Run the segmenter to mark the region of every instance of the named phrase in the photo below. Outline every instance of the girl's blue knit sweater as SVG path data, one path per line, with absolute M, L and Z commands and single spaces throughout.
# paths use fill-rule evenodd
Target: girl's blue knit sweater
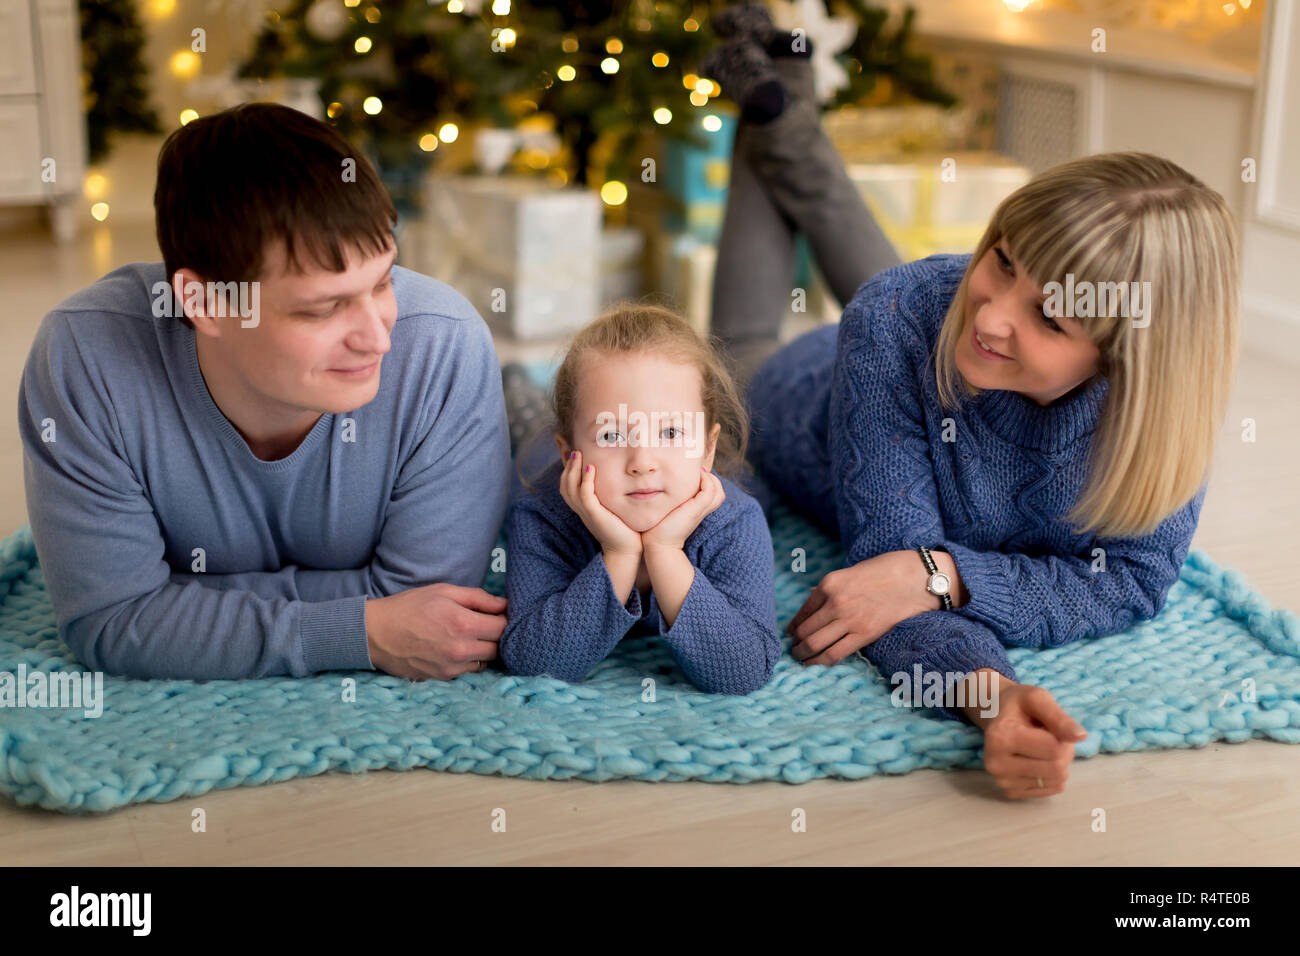
M 1062 520 L 1083 488 L 1092 436 L 1108 387 L 1100 376 L 1046 407 L 1009 390 L 985 390 L 958 410 L 944 411 L 939 404 L 931 354 L 944 316 L 971 256 L 938 255 L 885 270 L 859 288 L 837 325 L 824 326 L 792 342 L 763 364 L 748 388 L 752 425 L 751 458 L 771 487 L 841 537 L 848 566 L 885 552 L 925 546 L 950 552 L 970 599 L 958 610 L 925 612 L 904 620 L 861 652 L 885 677 L 931 671 L 956 675 L 987 667 L 1015 679 L 1003 645 L 1046 647 L 1114 633 L 1159 612 L 1187 554 L 1206 488 L 1144 537 L 1106 538 L 1074 533 Z M 925 577 L 918 555 L 918 583 Z
M 507 553 L 506 588 L 508 625 L 499 643 L 499 656 L 511 674 L 545 674 L 571 681 L 581 680 L 629 633 L 661 635 L 690 683 L 710 693 L 747 694 L 767 684 L 782 650 L 775 626 L 774 558 L 769 529 L 759 503 L 730 480 L 719 475 L 726 498 L 686 539 L 683 550 L 697 572 L 671 628 L 666 628 L 653 590 L 644 609 L 639 589 L 632 587 L 625 603 L 618 600 L 598 542 L 559 493 L 562 463 L 557 461 L 531 481 L 538 491 L 517 497 L 506 520 Z M 537 457 L 521 451 L 521 459 Z

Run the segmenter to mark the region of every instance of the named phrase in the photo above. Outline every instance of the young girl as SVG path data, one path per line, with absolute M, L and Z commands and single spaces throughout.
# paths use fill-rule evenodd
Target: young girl
M 807 664 L 834 664 L 857 652 L 900 686 L 919 672 L 949 688 L 945 716 L 972 719 L 985 733 L 985 766 L 1010 798 L 1061 793 L 1081 730 L 1045 689 L 1018 684 L 1003 645 L 1045 647 L 1116 633 L 1159 612 L 1188 552 L 1200 511 L 1217 428 L 1223 417 L 1238 349 L 1238 241 L 1234 220 L 1222 196 L 1170 161 L 1139 152 L 1086 156 L 1049 169 L 1001 202 L 973 255 L 940 255 L 874 273 L 864 257 L 855 279 L 842 261 L 828 277 L 840 295 L 856 286 L 839 324 L 815 330 L 780 349 L 759 367 L 748 387 L 752 460 L 771 487 L 842 539 L 847 565 L 822 579 L 792 622 L 793 656 Z M 746 174 L 734 176 L 727 216 L 752 202 L 734 191 L 739 184 L 782 208 L 781 228 L 822 229 L 821 204 L 861 205 L 807 104 L 807 60 L 774 59 L 796 101 L 747 138 Z M 734 316 L 729 337 L 751 355 L 777 347 L 766 330 L 743 336 Z M 998 702 L 992 716 L 972 705 L 972 677 L 991 681 Z M 744 257 L 720 248 L 719 269 Z M 722 78 L 723 88 L 743 97 L 744 84 Z M 958 710 L 953 692 L 960 679 L 967 704 Z M 719 283 L 741 283 L 734 265 Z M 811 171 L 800 156 L 818 157 Z M 761 243 L 751 228 L 743 241 Z
M 687 678 L 698 688 L 710 693 L 746 694 L 768 683 L 782 648 L 775 624 L 773 551 L 767 523 L 760 505 L 730 480 L 712 472 L 716 454 L 723 468 L 743 468 L 747 422 L 739 393 L 716 354 L 679 315 L 654 305 L 626 305 L 614 308 L 577 334 L 556 374 L 553 396 L 554 430 L 519 451 L 521 469 L 553 441 L 560 454 L 513 503 L 506 521 L 508 622 L 498 651 L 509 672 L 581 680 L 631 631 L 660 634 Z

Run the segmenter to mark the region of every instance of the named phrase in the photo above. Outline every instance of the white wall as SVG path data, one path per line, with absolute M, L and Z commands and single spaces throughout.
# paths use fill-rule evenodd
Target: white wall
M 1258 163 L 1258 175 L 1243 232 L 1243 271 L 1244 347 L 1300 366 L 1300 291 L 1297 287 L 1297 274 L 1300 270 L 1300 5 L 1294 0 L 1272 0 L 1265 34 L 1252 143 Z

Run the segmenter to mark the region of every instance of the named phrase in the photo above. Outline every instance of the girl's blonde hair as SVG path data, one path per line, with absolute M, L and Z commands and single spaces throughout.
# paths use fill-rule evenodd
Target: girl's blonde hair
M 1146 534 L 1193 497 L 1207 478 L 1217 431 L 1223 418 L 1238 354 L 1239 296 L 1237 228 L 1223 197 L 1171 161 L 1146 153 L 1124 152 L 1086 156 L 1050 168 L 1001 201 L 977 247 L 945 316 L 934 353 L 938 395 L 945 410 L 980 392 L 959 374 L 954 353 L 964 334 L 969 276 L 989 249 L 1001 239 L 1035 283 L 1089 281 L 1098 289 L 1104 283 L 1151 282 L 1142 328 L 1118 314 L 1078 319 L 1101 351 L 1099 374 L 1109 382 L 1105 404 L 1093 436 L 1087 482 L 1066 520 L 1101 537 Z
M 680 313 L 656 304 L 623 300 L 613 304 L 575 335 L 558 369 L 550 393 L 551 431 L 562 435 L 571 448 L 574 443 L 580 376 L 587 362 L 603 355 L 637 353 L 652 354 L 694 366 L 700 377 L 706 437 L 717 423 L 721 426 L 715 450 L 713 471 L 735 478 L 751 470 L 746 460 L 749 419 L 740 391 L 723 359 L 719 341 L 714 337 L 703 338 Z M 533 486 L 520 474 L 524 487 L 535 492 Z

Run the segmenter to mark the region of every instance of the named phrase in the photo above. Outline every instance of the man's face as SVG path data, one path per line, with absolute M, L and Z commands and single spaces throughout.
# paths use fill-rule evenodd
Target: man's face
M 345 272 L 336 273 L 310 266 L 308 274 L 286 274 L 283 242 L 270 243 L 259 291 L 258 324 L 244 328 L 238 318 L 220 318 L 217 350 L 246 395 L 255 396 L 263 404 L 301 411 L 340 413 L 359 408 L 374 399 L 379 387 L 382 356 L 390 349 L 390 334 L 398 313 L 390 273 L 396 258 L 395 244 L 379 255 L 363 259 L 356 249 L 348 247 Z

